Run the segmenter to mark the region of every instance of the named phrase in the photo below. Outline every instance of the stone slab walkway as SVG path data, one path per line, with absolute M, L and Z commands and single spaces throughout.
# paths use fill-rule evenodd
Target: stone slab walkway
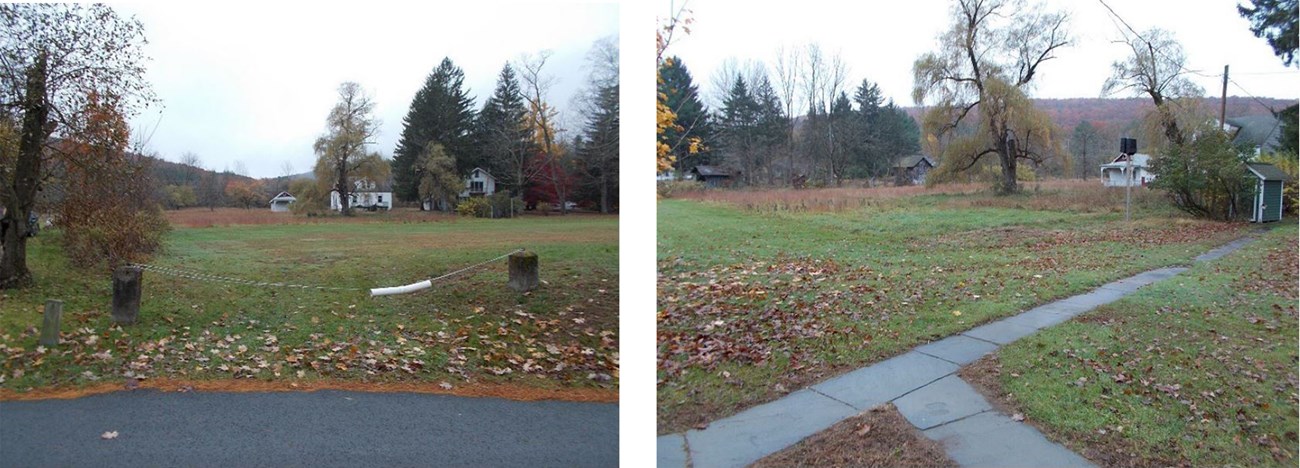
M 928 437 L 941 443 L 952 460 L 965 467 L 997 466 L 1002 467 L 1033 466 L 1092 467 L 1092 463 L 1064 447 L 1047 439 L 1036 429 L 998 412 L 973 388 L 956 375 L 957 370 L 1004 345 L 1128 295 L 1142 287 L 1175 276 L 1187 268 L 1173 267 L 1148 271 L 1104 285 L 1087 293 L 1063 299 L 921 346 L 896 357 L 848 373 L 711 423 L 706 429 L 659 436 L 657 465 L 666 467 L 723 468 L 742 467 L 796 443 L 840 421 L 879 404 L 893 403 L 904 417 Z M 1221 246 L 1195 258 L 1197 262 L 1216 259 L 1251 242 L 1251 236 Z

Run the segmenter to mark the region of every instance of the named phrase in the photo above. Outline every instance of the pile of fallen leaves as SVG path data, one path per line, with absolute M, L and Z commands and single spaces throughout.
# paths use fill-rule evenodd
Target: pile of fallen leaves
M 0 334 L 0 384 L 29 377 L 28 384 L 54 386 L 112 378 L 174 377 L 274 379 L 332 378 L 370 380 L 423 380 L 457 378 L 468 381 L 480 376 L 531 375 L 559 381 L 578 381 L 612 386 L 618 374 L 617 332 L 588 325 L 586 317 L 569 309 L 549 318 L 520 310 L 499 313 L 494 320 L 441 319 L 436 330 L 418 330 L 399 324 L 388 330 L 375 329 L 344 334 L 342 328 L 336 332 L 300 330 L 287 324 L 273 328 L 256 320 L 217 320 L 204 327 L 180 326 L 162 338 L 139 338 L 129 329 L 114 325 L 103 330 L 81 325 L 62 333 L 59 347 L 23 346 L 12 343 L 34 343 L 38 332 L 33 326 L 14 336 Z M 89 314 L 77 314 L 85 323 Z

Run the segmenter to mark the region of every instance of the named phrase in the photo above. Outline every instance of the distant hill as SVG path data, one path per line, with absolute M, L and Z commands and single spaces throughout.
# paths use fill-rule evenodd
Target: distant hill
M 1141 118 L 1144 113 L 1154 107 L 1150 98 L 1124 98 L 1120 99 L 1106 98 L 1072 98 L 1068 99 L 1032 99 L 1038 109 L 1045 111 L 1062 130 L 1068 132 L 1081 122 L 1088 121 L 1112 128 L 1124 128 Z M 1249 97 L 1231 96 L 1227 99 L 1227 117 L 1235 117 L 1257 115 L 1270 115 L 1269 107 L 1280 110 L 1297 102 L 1293 100 L 1266 98 L 1255 99 Z M 907 113 L 920 122 L 923 109 L 919 107 L 902 107 Z M 1206 105 L 1217 113 L 1219 106 L 1219 98 L 1204 98 Z

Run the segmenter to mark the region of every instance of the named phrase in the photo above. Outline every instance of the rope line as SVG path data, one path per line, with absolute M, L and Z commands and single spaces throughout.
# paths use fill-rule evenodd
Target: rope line
M 368 288 L 340 287 L 296 284 L 283 282 L 268 282 L 243 279 L 205 273 L 181 268 L 132 263 L 125 266 L 175 277 L 204 281 L 219 282 L 259 287 L 268 287 L 323 290 L 334 291 L 368 291 Z M 504 254 L 424 281 L 431 283 L 447 279 L 482 267 L 505 258 L 513 254 L 524 251 L 523 247 Z

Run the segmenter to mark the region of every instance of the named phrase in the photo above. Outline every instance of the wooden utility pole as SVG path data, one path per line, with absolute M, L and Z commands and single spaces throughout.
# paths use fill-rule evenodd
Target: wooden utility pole
M 1225 64 L 1223 75 L 1223 79 L 1221 99 L 1220 120 L 1219 118 L 1221 130 L 1226 130 L 1226 98 L 1228 79 L 1229 66 Z

